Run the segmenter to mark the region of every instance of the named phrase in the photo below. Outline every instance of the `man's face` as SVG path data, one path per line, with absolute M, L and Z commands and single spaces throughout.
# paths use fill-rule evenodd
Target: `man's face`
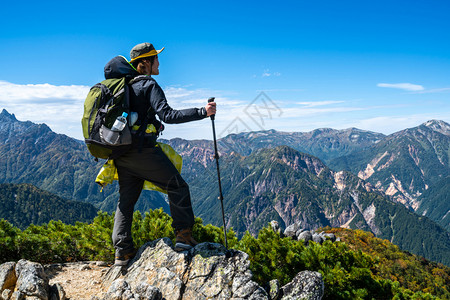
M 159 75 L 159 62 L 158 55 L 156 55 L 152 66 L 152 75 Z

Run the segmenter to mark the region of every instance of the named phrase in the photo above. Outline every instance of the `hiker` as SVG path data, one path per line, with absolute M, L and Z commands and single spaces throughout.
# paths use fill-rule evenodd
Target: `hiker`
M 167 102 L 164 92 L 151 75 L 159 75 L 159 61 L 158 54 L 165 49 L 156 50 L 151 43 L 142 43 L 133 47 L 130 53 L 131 60 L 128 64 L 125 59 L 119 60 L 113 59 L 105 67 L 105 75 L 106 79 L 126 76 L 133 78 L 130 83 L 130 112 L 137 112 L 138 117 L 134 126 L 144 126 L 154 130 L 142 130 L 132 131 L 132 147 L 119 155 L 115 153 L 114 162 L 118 175 L 120 196 L 117 206 L 112 237 L 113 243 L 116 250 L 115 265 L 126 265 L 136 255 L 136 250 L 133 245 L 131 230 L 134 207 L 141 193 L 144 183 L 148 181 L 167 192 L 176 240 L 175 251 L 188 250 L 197 244 L 192 235 L 192 228 L 194 224 L 194 217 L 188 184 L 184 181 L 176 167 L 156 143 L 158 131 L 162 126 L 155 116 L 165 123 L 182 123 L 203 119 L 216 113 L 216 106 L 215 102 L 207 103 L 205 107 L 179 110 L 172 109 Z

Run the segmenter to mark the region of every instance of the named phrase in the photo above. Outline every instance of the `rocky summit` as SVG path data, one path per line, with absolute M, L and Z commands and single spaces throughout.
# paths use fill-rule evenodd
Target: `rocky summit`
M 151 299 L 155 300 L 164 299 L 260 299 L 282 300 L 293 299 L 322 299 L 324 292 L 324 284 L 321 274 L 317 272 L 305 271 L 298 273 L 293 280 L 284 286 L 280 286 L 278 280 L 272 280 L 263 287 L 253 280 L 253 275 L 249 268 L 250 264 L 249 257 L 245 252 L 234 250 L 227 250 L 223 245 L 215 243 L 202 243 L 188 251 L 180 252 L 174 251 L 172 241 L 168 238 L 163 238 L 148 243 L 141 247 L 136 256 L 126 267 L 112 266 L 102 278 L 98 294 L 88 295 L 82 299 L 101 300 L 132 300 Z M 41 264 L 22 260 L 17 263 L 9 262 L 0 265 L 0 291 L 2 299 L 32 299 L 36 300 L 63 299 L 74 299 L 64 291 L 64 284 L 70 282 L 70 279 L 61 283 L 49 284 L 49 275 Z
M 146 244 L 141 247 L 134 259 L 125 271 L 120 267 L 112 267 L 103 279 L 103 285 L 109 288 L 103 299 L 238 299 L 300 299 L 296 296 L 302 295 L 303 299 L 321 299 L 324 292 L 324 285 L 320 273 L 306 271 L 300 272 L 294 280 L 285 286 L 280 288 L 278 283 L 272 283 L 266 287 L 268 291 L 252 280 L 252 274 L 249 268 L 250 262 L 246 253 L 235 250 L 227 250 L 223 245 L 215 243 L 202 243 L 188 251 L 180 252 L 174 252 L 171 240 L 166 237 Z

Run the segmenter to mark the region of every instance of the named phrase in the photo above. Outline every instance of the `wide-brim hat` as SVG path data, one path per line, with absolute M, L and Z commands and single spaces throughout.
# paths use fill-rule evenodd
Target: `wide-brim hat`
M 135 46 L 134 46 L 130 52 L 130 59 L 131 57 L 130 63 L 132 63 L 138 60 L 143 58 L 157 55 L 164 50 L 165 47 L 159 50 L 156 50 L 154 46 L 150 43 L 142 43 Z

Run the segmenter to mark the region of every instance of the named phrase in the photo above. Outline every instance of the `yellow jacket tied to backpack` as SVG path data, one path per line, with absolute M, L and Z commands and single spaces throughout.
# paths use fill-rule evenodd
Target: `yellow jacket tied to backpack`
M 118 180 L 118 175 L 116 167 L 113 159 L 109 159 L 102 167 L 96 178 L 95 182 L 99 184 L 103 189 L 107 184 L 111 184 L 114 180 Z M 158 141 L 156 147 L 160 147 L 163 152 L 169 159 L 179 172 L 181 173 L 182 165 L 182 157 L 169 145 L 159 142 Z M 161 192 L 167 194 L 167 191 L 163 189 L 148 181 L 144 181 L 143 189 L 148 190 L 152 190 Z M 149 124 L 146 129 L 146 133 L 156 132 L 156 129 L 153 124 Z M 140 126 L 133 126 L 133 130 L 138 130 Z

